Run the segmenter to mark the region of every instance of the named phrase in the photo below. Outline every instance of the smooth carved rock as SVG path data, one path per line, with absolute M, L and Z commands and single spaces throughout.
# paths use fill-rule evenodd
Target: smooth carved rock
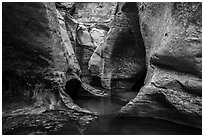
M 64 86 L 68 80 L 67 73 L 70 71 L 76 75 L 80 73 L 80 69 L 75 57 L 73 49 L 66 31 L 66 27 L 63 21 L 63 17 L 57 11 L 54 3 L 4 3 L 3 8 L 3 47 L 3 78 L 4 84 L 3 91 L 4 95 L 11 92 L 11 96 L 17 96 L 23 100 L 26 99 L 31 103 L 33 99 L 33 106 L 40 107 L 43 111 L 46 110 L 61 109 L 65 105 L 71 109 L 77 107 L 77 111 L 81 109 L 77 105 L 73 104 L 72 99 L 67 95 L 63 97 L 62 94 L 66 94 L 64 91 Z M 24 107 L 23 105 L 18 107 Z
M 62 85 L 62 83 L 66 81 L 65 77 L 65 73 L 68 67 L 67 58 L 63 55 L 66 53 L 64 43 L 61 43 L 60 26 L 57 18 L 56 9 L 54 3 L 4 3 L 3 8 L 3 61 L 3 73 L 6 72 L 3 78 L 5 83 L 4 84 L 5 88 L 3 91 L 11 90 L 13 94 L 16 94 L 18 96 L 22 95 L 22 97 L 27 94 L 29 99 L 32 100 L 32 98 L 39 97 L 34 95 L 42 91 L 43 92 L 47 92 L 48 95 L 50 91 L 57 97 L 57 92 L 54 91 Z M 18 85 L 19 89 L 11 88 L 6 87 L 12 79 L 16 81 L 10 85 Z M 50 99 L 51 107 L 53 109 L 53 105 L 57 105 L 53 99 Z M 15 74 L 10 77 L 9 73 Z
M 101 78 L 103 87 L 108 89 L 119 88 L 121 87 L 129 89 L 135 84 L 137 84 L 137 80 L 143 79 L 145 72 L 146 68 L 145 67 L 145 53 L 144 46 L 142 40 L 137 14 L 136 3 L 130 3 L 126 4 L 122 3 L 120 9 L 115 16 L 113 20 L 110 24 L 111 24 L 107 37 L 104 43 L 96 49 L 89 62 L 89 66 L 91 73 L 98 75 Z M 119 85 L 120 79 L 130 79 L 132 78 L 135 80 L 130 80 L 130 85 L 124 87 Z M 113 84 L 110 82 L 114 80 Z
M 139 116 L 147 116 L 165 119 L 201 128 L 202 110 L 202 38 L 202 27 L 201 22 L 202 18 L 201 14 L 202 4 L 200 3 L 138 3 L 141 29 L 142 35 L 144 39 L 146 50 L 146 57 L 148 69 L 144 87 L 139 92 L 136 98 L 131 101 L 120 110 L 124 114 L 131 114 Z

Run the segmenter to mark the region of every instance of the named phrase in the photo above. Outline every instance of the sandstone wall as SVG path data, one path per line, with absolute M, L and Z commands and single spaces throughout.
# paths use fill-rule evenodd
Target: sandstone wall
M 71 43 L 67 40 L 61 39 L 65 37 L 58 20 L 56 8 L 54 3 L 4 3 L 3 6 L 3 48 L 2 46 L 3 54 L 2 56 L 3 60 L 2 66 L 3 70 L 3 94 L 6 95 L 18 96 L 23 99 L 24 98 L 28 100 L 35 100 L 39 103 L 47 103 L 52 108 L 59 105 L 59 92 L 63 92 L 66 79 L 66 73 L 73 63 L 70 63 L 72 56 L 67 53 L 69 49 Z M 72 102 L 70 98 L 66 101 Z
M 197 127 L 201 127 L 202 119 L 202 12 L 202 4 L 200 3 L 138 3 L 141 30 L 146 49 L 146 60 L 148 69 L 144 87 L 139 92 L 137 96 L 120 110 L 123 113 L 134 115 L 161 118 L 186 124 Z
M 135 85 L 141 85 L 144 76 L 146 71 L 145 62 L 145 51 L 142 38 L 140 31 L 140 28 L 138 20 L 138 11 L 136 7 L 136 3 L 121 3 L 118 5 L 118 9 L 116 14 L 110 24 L 110 29 L 104 42 L 101 46 L 97 47 L 89 62 L 90 70 L 94 73 L 98 74 L 99 77 L 101 77 L 102 85 L 104 88 L 111 89 L 130 89 Z M 94 71 L 100 71 L 97 73 Z

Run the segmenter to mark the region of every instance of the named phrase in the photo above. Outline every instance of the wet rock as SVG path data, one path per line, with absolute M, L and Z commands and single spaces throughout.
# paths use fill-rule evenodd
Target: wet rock
M 154 117 L 173 121 L 192 126 L 201 128 L 202 110 L 202 62 L 202 39 L 202 27 L 201 22 L 202 18 L 201 14 L 202 4 L 200 3 L 138 3 L 141 29 L 142 35 L 144 39 L 146 50 L 146 57 L 148 69 L 144 87 L 139 92 L 135 99 L 134 99 L 121 109 L 121 113 L 147 117 Z

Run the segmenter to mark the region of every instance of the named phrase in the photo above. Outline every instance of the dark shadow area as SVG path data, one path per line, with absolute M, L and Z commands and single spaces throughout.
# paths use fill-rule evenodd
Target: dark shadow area
M 101 78 L 96 76 L 93 76 L 92 75 L 90 84 L 91 86 L 102 87 L 101 80 Z
M 104 30 L 108 32 L 110 30 L 109 26 L 101 24 L 96 24 L 94 27 L 98 29 L 100 29 Z
M 132 75 L 132 78 L 135 84 L 131 87 L 130 86 L 131 90 L 138 92 L 143 85 L 144 87 L 144 82 L 146 75 L 147 71 L 146 64 L 146 51 L 143 38 L 141 33 L 139 21 L 139 12 L 137 7 L 137 3 L 133 3 L 130 2 L 123 4 L 121 10 L 124 15 L 125 12 L 125 16 L 126 16 L 131 19 L 130 26 L 133 24 L 134 29 L 128 26 L 129 24 L 125 27 L 120 30 L 117 35 L 117 39 L 114 42 L 114 44 L 112 52 L 111 57 L 113 60 L 111 63 L 115 69 L 114 68 L 114 73 L 117 75 L 122 72 L 123 75 L 123 73 L 127 73 L 127 75 Z M 138 70 L 136 69 L 140 68 L 137 72 L 129 71 L 128 71 L 123 67 L 126 66 L 126 63 L 131 66 L 140 66 L 133 69 Z M 114 82 L 115 81 L 128 81 L 128 79 L 121 79 L 117 78 L 119 79 L 112 79 L 113 84 Z M 135 19 L 133 21 L 132 17 L 133 18 Z M 123 23 L 122 20 L 121 23 Z M 129 68 L 132 69 L 134 68 Z
M 31 80 L 27 77 L 26 76 L 24 77 L 17 74 L 16 71 L 9 70 L 3 71 L 2 72 L 2 112 L 9 112 L 22 107 L 23 105 L 24 107 L 32 105 L 34 101 L 32 97 L 33 96 L 33 92 L 32 91 L 33 87 L 28 85 L 26 82 L 26 78 L 27 79 Z
M 127 2 L 122 6 L 121 11 L 129 13 L 137 11 L 138 13 L 137 4 L 136 2 Z
M 146 77 L 147 70 L 145 69 L 146 70 L 142 73 L 141 74 L 140 79 L 136 79 L 135 82 L 135 83 L 131 88 L 131 90 L 136 91 L 140 92 L 139 91 L 142 86 L 144 86 L 145 82 L 144 84 L 144 81 Z
M 65 90 L 68 95 L 71 95 L 69 96 L 73 99 L 76 99 L 78 95 L 80 87 L 81 87 L 81 82 L 77 79 L 72 79 L 70 80 L 66 83 Z

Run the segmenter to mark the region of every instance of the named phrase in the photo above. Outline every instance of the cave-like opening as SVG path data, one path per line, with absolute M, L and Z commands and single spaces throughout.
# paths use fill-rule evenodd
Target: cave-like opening
M 81 83 L 78 79 L 74 78 L 76 79 L 72 79 L 67 82 L 65 86 L 65 92 L 69 95 L 71 95 L 69 96 L 73 99 L 76 99 L 78 95 L 80 87 L 81 87 Z

